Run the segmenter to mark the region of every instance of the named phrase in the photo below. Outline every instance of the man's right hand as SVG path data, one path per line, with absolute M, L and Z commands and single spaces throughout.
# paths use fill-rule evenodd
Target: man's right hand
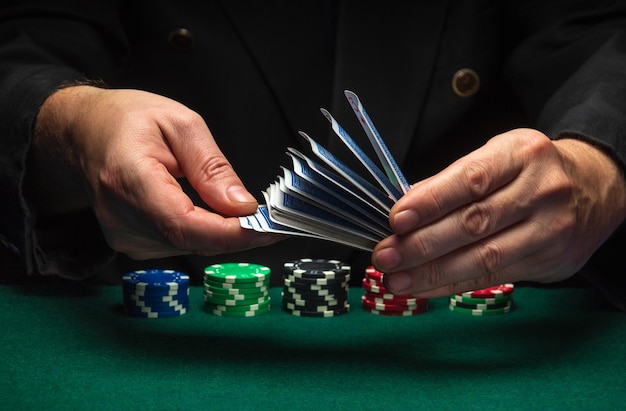
M 39 113 L 33 144 L 39 162 L 47 159 L 53 168 L 58 155 L 84 178 L 91 204 L 111 247 L 135 259 L 146 259 L 194 253 L 212 255 L 266 245 L 281 240 L 280 236 L 259 233 L 241 228 L 237 217 L 253 214 L 258 206 L 255 198 L 246 190 L 227 159 L 222 154 L 204 120 L 196 113 L 180 103 L 156 94 L 135 90 L 113 90 L 81 85 L 58 90 L 45 101 Z M 185 177 L 212 211 L 194 205 L 176 179 Z M 39 164 L 37 169 L 46 171 L 46 164 Z

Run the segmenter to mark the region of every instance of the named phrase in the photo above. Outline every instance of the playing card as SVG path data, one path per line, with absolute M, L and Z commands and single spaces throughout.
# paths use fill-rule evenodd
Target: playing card
M 376 152 L 388 177 L 394 185 L 404 193 L 409 192 L 410 186 L 384 142 L 364 108 L 357 95 L 346 89 L 344 93 L 358 119 Z
M 327 110 L 321 108 L 321 111 L 331 124 L 331 127 L 335 133 L 361 162 L 380 185 L 395 202 L 403 195 L 397 188 L 381 171 L 375 164 L 356 143 Z
M 258 231 L 319 238 L 351 246 L 360 249 L 371 251 L 380 240 L 392 234 L 388 220 L 391 207 L 410 187 L 355 93 L 345 91 L 346 96 L 379 158 L 384 172 L 374 163 L 330 114 L 322 108 L 322 113 L 330 123 L 334 132 L 365 167 L 380 186 L 380 189 L 351 169 L 342 161 L 304 132 L 299 134 L 309 142 L 311 151 L 324 165 L 317 162 L 295 149 L 288 146 L 287 155 L 292 159 L 292 168 L 282 167 L 283 174 L 278 176 L 263 193 L 265 204 L 260 204 L 256 214 L 239 218 L 241 227 Z

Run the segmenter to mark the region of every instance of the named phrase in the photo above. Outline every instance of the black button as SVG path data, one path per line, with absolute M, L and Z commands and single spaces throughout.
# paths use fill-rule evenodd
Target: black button
M 170 32 L 168 38 L 168 42 L 171 47 L 177 50 L 183 51 L 192 49 L 195 44 L 195 40 L 193 34 L 190 30 L 184 28 L 180 28 Z
M 459 96 L 464 98 L 473 96 L 479 90 L 480 86 L 480 79 L 478 75 L 474 70 L 468 68 L 464 68 L 457 71 L 454 75 L 452 81 L 452 87 L 455 94 Z

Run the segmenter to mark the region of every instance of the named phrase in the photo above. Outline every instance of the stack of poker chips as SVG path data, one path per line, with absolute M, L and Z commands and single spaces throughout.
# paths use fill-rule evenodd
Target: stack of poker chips
M 500 315 L 510 312 L 513 307 L 513 299 L 514 285 L 509 283 L 483 289 L 470 291 L 450 296 L 449 309 L 455 312 L 476 316 Z
M 186 313 L 189 306 L 189 275 L 172 270 L 141 270 L 128 273 L 123 276 L 123 295 L 125 312 L 130 316 L 148 318 L 176 317 Z
M 214 315 L 226 317 L 253 317 L 265 314 L 270 311 L 270 302 L 269 289 L 271 270 L 266 266 L 248 263 L 227 263 L 211 265 L 204 269 L 204 310 Z
M 282 303 L 284 311 L 293 315 L 305 317 L 332 317 L 348 313 L 350 308 L 348 296 L 351 267 L 337 260 L 315 259 L 306 258 L 284 264 Z
M 362 305 L 364 310 L 372 314 L 388 316 L 411 316 L 425 313 L 429 307 L 427 299 L 422 299 L 409 296 L 397 296 L 387 291 L 384 286 L 383 281 L 383 274 L 377 270 L 372 266 L 366 268 L 365 275 L 363 282 L 364 293 L 362 297 Z

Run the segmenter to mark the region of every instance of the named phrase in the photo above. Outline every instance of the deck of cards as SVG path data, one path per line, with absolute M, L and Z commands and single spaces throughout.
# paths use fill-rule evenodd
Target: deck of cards
M 330 123 L 334 132 L 367 169 L 377 183 L 378 187 L 349 168 L 331 153 L 304 132 L 299 134 L 309 142 L 313 154 L 319 161 L 314 160 L 295 149 L 289 147 L 287 153 L 293 163 L 291 169 L 282 167 L 283 174 L 262 193 L 266 204 L 260 204 L 256 214 L 239 218 L 241 227 L 258 231 L 318 238 L 343 244 L 370 252 L 378 242 L 392 233 L 389 224 L 389 213 L 392 206 L 410 187 L 356 94 L 345 90 L 345 95 L 371 143 L 382 166 L 382 170 L 364 152 L 333 117 L 325 109 L 320 110 Z

